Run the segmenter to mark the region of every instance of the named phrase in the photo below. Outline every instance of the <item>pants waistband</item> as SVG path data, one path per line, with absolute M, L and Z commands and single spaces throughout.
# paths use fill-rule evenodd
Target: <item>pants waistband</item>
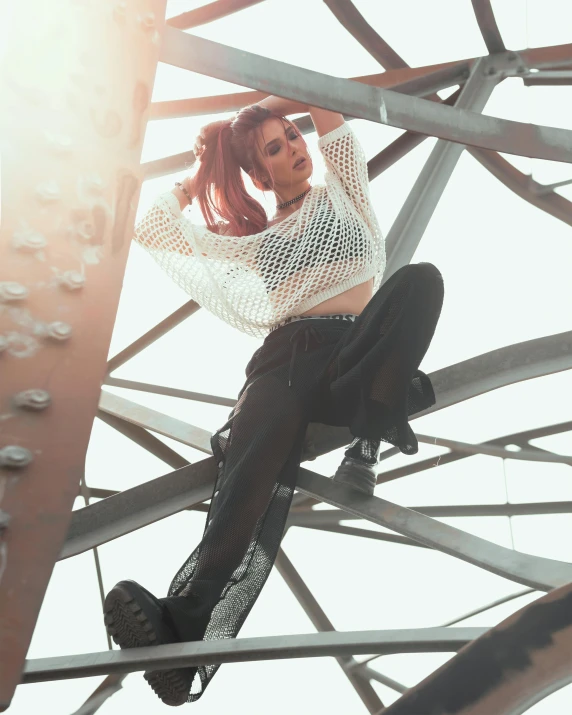
M 297 321 L 315 319 L 326 319 L 348 321 L 354 322 L 359 316 L 355 314 L 329 314 L 327 315 L 313 315 L 291 316 L 273 326 L 272 327 L 269 332 L 271 332 L 290 323 Z

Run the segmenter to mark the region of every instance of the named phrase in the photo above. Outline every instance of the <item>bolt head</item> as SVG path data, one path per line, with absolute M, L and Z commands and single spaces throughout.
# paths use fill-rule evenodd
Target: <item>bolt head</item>
M 24 286 L 15 282 L 0 282 L 0 301 L 13 301 L 22 300 L 28 297 L 29 293 L 28 289 Z
M 47 325 L 47 336 L 56 340 L 67 340 L 71 336 L 72 330 L 71 326 L 68 324 L 60 321 L 56 321 Z
M 155 14 L 151 12 L 139 17 L 138 20 L 142 27 L 145 31 L 152 30 L 155 26 Z
M 16 231 L 13 236 L 12 241 L 12 245 L 17 249 L 23 251 L 35 252 L 36 251 L 41 250 L 47 246 L 47 240 L 43 235 L 37 232 L 28 229 L 26 230 Z
M 85 283 L 85 278 L 81 272 L 71 270 L 65 272 L 60 279 L 61 285 L 70 290 L 75 290 L 79 289 L 83 287 Z
M 14 403 L 19 407 L 27 409 L 40 411 L 48 407 L 51 402 L 51 397 L 49 393 L 42 389 L 29 389 L 16 394 L 14 397 Z
M 103 193 L 106 187 L 106 183 L 105 182 L 100 175 L 96 173 L 91 173 L 93 174 L 88 174 L 85 178 L 85 183 L 88 189 L 94 193 L 99 194 Z
M 44 203 L 51 203 L 60 199 L 61 195 L 60 188 L 54 179 L 39 183 L 36 187 L 36 195 L 39 200 Z
M 90 241 L 95 235 L 95 229 L 92 223 L 86 220 L 82 220 L 77 224 L 76 229 L 77 236 L 83 241 L 86 242 Z
M 60 154 L 67 154 L 71 152 L 73 148 L 73 141 L 70 136 L 61 134 L 60 135 L 45 131 L 44 133 L 44 137 L 55 153 Z
M 26 448 L 14 445 L 9 445 L 0 450 L 0 466 L 5 468 L 16 469 L 25 467 L 32 462 L 33 458 L 31 451 Z
M 487 73 L 489 75 L 493 75 L 497 73 L 496 67 L 492 66 L 488 68 Z
M 125 17 L 127 10 L 127 2 L 124 0 L 119 0 L 115 5 L 113 12 L 117 19 L 121 19 Z

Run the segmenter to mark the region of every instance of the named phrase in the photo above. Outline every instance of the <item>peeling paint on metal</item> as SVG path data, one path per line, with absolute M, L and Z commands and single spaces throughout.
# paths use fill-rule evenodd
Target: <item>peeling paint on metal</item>
M 381 123 L 387 124 L 388 118 L 387 113 L 387 109 L 384 101 L 383 98 L 380 98 L 380 119 Z

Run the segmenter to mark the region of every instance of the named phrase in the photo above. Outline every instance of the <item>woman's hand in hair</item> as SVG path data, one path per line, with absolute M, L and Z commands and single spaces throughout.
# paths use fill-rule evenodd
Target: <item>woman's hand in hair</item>
M 205 147 L 214 137 L 218 136 L 218 134 L 224 126 L 230 126 L 231 121 L 229 118 L 224 120 L 218 120 L 203 126 L 200 130 L 198 135 L 195 140 L 193 151 L 196 157 L 199 158 L 203 152 Z

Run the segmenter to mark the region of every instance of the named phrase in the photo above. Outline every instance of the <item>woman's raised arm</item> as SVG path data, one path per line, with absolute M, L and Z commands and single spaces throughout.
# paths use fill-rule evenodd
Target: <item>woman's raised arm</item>
M 283 98 L 276 96 L 270 96 L 258 102 L 259 105 L 284 116 L 297 113 L 305 112 L 309 112 L 319 137 L 323 136 L 344 124 L 344 118 L 342 114 L 306 104 L 296 101 Z

